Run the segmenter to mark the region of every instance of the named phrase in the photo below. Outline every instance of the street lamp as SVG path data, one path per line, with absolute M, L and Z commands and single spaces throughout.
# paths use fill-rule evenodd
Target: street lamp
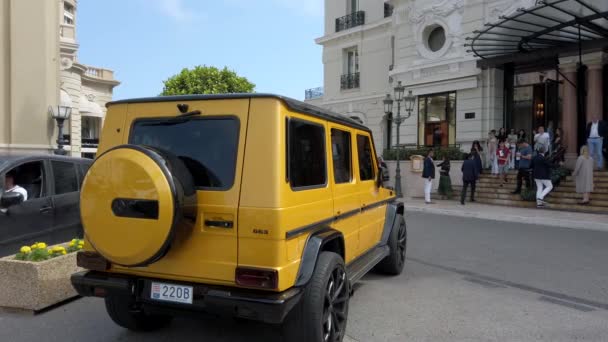
M 72 107 L 59 105 L 55 107 L 49 105 L 48 113 L 51 117 L 57 121 L 58 131 L 58 137 L 57 142 L 58 146 L 54 153 L 58 155 L 66 155 L 67 151 L 62 148 L 66 143 L 66 142 L 63 136 L 63 126 L 65 120 L 69 119 L 72 111 Z
M 400 80 L 394 90 L 394 97 L 397 104 L 397 117 L 392 116 L 393 102 L 394 102 L 390 94 L 387 94 L 385 100 L 383 101 L 384 105 L 384 109 L 388 120 L 392 120 L 396 125 L 397 144 L 396 153 L 397 165 L 396 165 L 395 188 L 397 198 L 402 198 L 403 196 L 401 188 L 401 174 L 399 154 L 400 152 L 400 125 L 411 116 L 415 101 L 415 96 L 413 96 L 412 91 L 408 91 L 408 93 L 404 98 L 405 88 Z M 401 117 L 401 102 L 404 102 L 404 108 L 407 114 Z

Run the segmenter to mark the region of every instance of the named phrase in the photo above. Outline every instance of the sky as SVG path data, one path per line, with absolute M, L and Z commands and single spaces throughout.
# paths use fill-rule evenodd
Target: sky
M 78 2 L 77 25 L 77 38 L 80 45 L 78 61 L 87 65 L 111 69 L 121 84 L 114 89 L 114 100 L 137 97 L 156 96 L 162 91 L 163 81 L 185 68 L 201 65 L 215 66 L 219 68 L 226 66 L 256 84 L 256 92 L 269 92 L 300 99 L 304 98 L 305 89 L 323 86 L 322 48 L 313 41 L 323 35 L 323 0 L 90 0 L 82 0 Z

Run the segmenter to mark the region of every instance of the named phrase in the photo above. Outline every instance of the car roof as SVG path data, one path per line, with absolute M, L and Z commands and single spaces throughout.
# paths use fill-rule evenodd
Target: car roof
M 38 153 L 40 154 L 24 153 L 16 153 L 12 152 L 10 153 L 0 152 L 0 167 L 4 166 L 4 164 L 11 164 L 30 161 L 32 160 L 43 159 L 72 162 L 83 163 L 92 163 L 92 160 L 83 158 L 70 157 L 48 154 Z
M 233 99 L 268 98 L 273 98 L 282 101 L 290 110 L 302 113 L 362 130 L 372 133 L 369 128 L 350 118 L 344 115 L 330 111 L 326 109 L 287 97 L 279 95 L 266 93 L 237 93 L 235 94 L 226 94 L 194 95 L 163 96 L 120 100 L 106 103 L 106 107 L 119 104 L 133 104 L 142 103 L 165 102 L 190 101 Z

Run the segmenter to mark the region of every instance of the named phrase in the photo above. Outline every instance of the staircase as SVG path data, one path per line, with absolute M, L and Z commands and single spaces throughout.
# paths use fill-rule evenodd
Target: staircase
M 550 209 L 579 212 L 586 212 L 608 214 L 608 172 L 600 172 L 596 171 L 594 174 L 594 186 L 595 192 L 591 194 L 591 203 L 588 205 L 577 204 L 582 201 L 582 194 L 576 194 L 576 184 L 573 177 L 569 176 L 562 180 L 559 186 L 555 187 L 552 191 L 545 199 L 548 204 L 545 206 Z M 502 181 L 494 176 L 485 173 L 481 175 L 477 183 L 476 196 L 477 202 L 481 203 L 497 205 L 503 205 L 511 207 L 521 207 L 532 208 L 536 207 L 536 203 L 523 200 L 520 195 L 514 195 L 510 193 L 516 189 L 516 179 L 517 171 L 511 171 L 508 175 L 508 183 L 501 187 Z M 460 196 L 461 186 L 453 186 L 454 192 L 454 199 L 459 200 Z M 468 193 L 467 200 L 471 197 Z M 523 187 L 525 189 L 525 181 Z

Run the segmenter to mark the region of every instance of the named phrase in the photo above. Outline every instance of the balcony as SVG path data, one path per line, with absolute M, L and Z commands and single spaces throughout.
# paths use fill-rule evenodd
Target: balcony
M 342 90 L 355 89 L 359 88 L 360 84 L 360 74 L 358 71 L 357 73 L 345 74 L 341 76 L 341 88 Z
M 89 77 L 94 78 L 111 81 L 115 80 L 114 79 L 113 71 L 106 69 L 99 68 L 93 67 L 88 66 L 85 72 L 85 75 Z
M 336 32 L 338 32 L 352 28 L 358 26 L 365 25 L 365 11 L 358 11 L 353 13 L 336 19 L 335 25 L 336 27 Z
M 386 3 L 384 3 L 384 17 L 387 18 L 392 16 L 393 15 L 394 7 L 393 5 Z
M 322 98 L 324 94 L 324 88 L 322 87 L 316 87 L 318 88 L 314 88 L 305 90 L 305 100 L 310 100 L 315 99 Z

